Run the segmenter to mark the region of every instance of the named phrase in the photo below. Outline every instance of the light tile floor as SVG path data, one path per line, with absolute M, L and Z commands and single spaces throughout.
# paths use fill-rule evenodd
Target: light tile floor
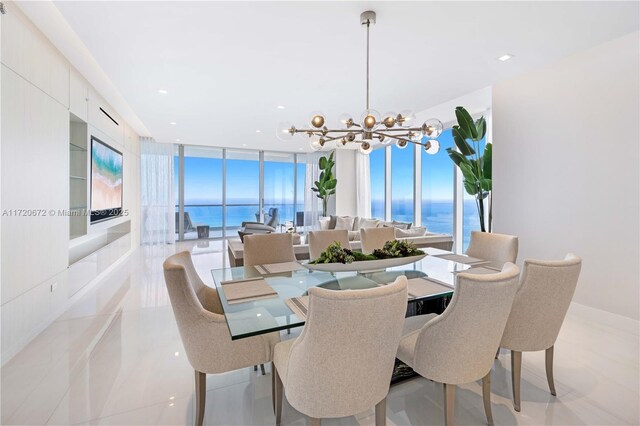
M 180 243 L 173 246 L 140 248 L 104 280 L 96 286 L 1 369 L 1 424 L 99 424 L 122 425 L 153 424 L 193 424 L 194 398 L 193 372 L 185 356 L 166 292 L 161 265 L 166 256 L 180 250 L 190 250 L 201 276 L 212 286 L 209 270 L 227 264 L 225 243 L 221 241 Z M 557 397 L 549 395 L 545 376 L 543 352 L 523 354 L 522 410 L 519 414 L 512 410 L 509 355 L 504 351 L 495 363 L 492 382 L 493 413 L 496 424 L 557 425 L 602 424 L 639 424 L 639 341 L 638 322 L 574 304 L 568 315 L 556 345 L 555 366 Z M 207 378 L 206 425 L 274 425 L 271 403 L 271 380 L 269 369 L 264 377 L 249 368 Z M 427 425 L 444 423 L 442 386 L 419 377 L 391 387 L 386 414 L 390 425 Z M 471 383 L 460 388 L 457 393 L 456 424 L 485 424 L 480 383 Z M 374 425 L 373 409 L 353 417 L 326 421 L 322 424 Z M 305 425 L 305 417 L 285 403 L 283 424 Z

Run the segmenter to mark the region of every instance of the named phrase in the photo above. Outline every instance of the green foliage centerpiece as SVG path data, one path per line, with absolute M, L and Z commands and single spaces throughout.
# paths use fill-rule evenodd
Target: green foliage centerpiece
M 480 144 L 486 133 L 486 122 L 483 116 L 474 121 L 470 115 L 464 107 L 458 106 L 455 111 L 458 124 L 452 127 L 453 139 L 458 151 L 447 147 L 447 152 L 452 161 L 460 168 L 464 178 L 464 187 L 467 193 L 475 197 L 482 232 L 486 232 L 485 223 L 488 223 L 488 232 L 491 232 L 492 220 L 492 143 L 486 143 L 484 153 L 480 156 Z M 485 199 L 488 199 L 488 221 L 485 221 Z
M 332 152 L 328 158 L 324 156 L 319 159 L 319 168 L 321 171 L 318 181 L 315 182 L 315 187 L 311 188 L 316 194 L 316 196 L 322 200 L 323 212 L 323 216 L 327 217 L 328 211 L 328 205 L 329 197 L 335 194 L 336 190 L 337 180 L 334 176 L 332 170 L 335 164 L 334 157 L 334 152 Z
M 426 254 L 422 250 L 418 249 L 410 242 L 397 240 L 393 240 L 385 243 L 382 249 L 377 249 L 371 254 L 366 254 L 346 248 L 341 247 L 340 242 L 334 242 L 328 246 L 326 250 L 322 252 L 318 259 L 310 261 L 309 264 L 337 263 L 348 264 L 357 261 L 367 261 L 417 256 Z

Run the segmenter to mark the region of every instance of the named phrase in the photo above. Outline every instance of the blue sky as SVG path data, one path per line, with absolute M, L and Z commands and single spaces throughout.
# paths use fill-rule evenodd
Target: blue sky
M 422 179 L 423 199 L 436 200 L 453 200 L 453 164 L 446 152 L 446 148 L 454 146 L 450 129 L 445 131 L 438 139 L 441 147 L 439 153 L 435 155 L 429 155 L 422 151 Z M 392 149 L 392 196 L 394 200 L 413 199 L 414 160 L 412 146 L 405 147 L 402 151 L 393 145 Z M 372 200 L 384 200 L 384 148 L 372 152 L 371 164 Z

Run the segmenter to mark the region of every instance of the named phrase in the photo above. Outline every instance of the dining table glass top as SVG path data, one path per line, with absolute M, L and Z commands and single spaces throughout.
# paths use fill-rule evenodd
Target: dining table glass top
M 301 326 L 306 322 L 304 316 L 297 314 L 287 304 L 288 299 L 304 297 L 311 287 L 320 287 L 333 290 L 353 290 L 371 288 L 393 283 L 399 275 L 404 275 L 409 279 L 426 279 L 431 285 L 431 290 L 424 294 L 409 294 L 408 303 L 450 296 L 453 292 L 456 277 L 456 273 L 470 269 L 474 266 L 441 258 L 436 256 L 450 253 L 443 250 L 432 248 L 424 248 L 427 256 L 416 262 L 376 272 L 361 273 L 353 272 L 341 272 L 333 273 L 306 270 L 306 268 L 276 273 L 265 273 L 265 269 L 260 266 L 246 266 L 217 269 L 211 271 L 222 305 L 231 336 L 233 340 Z M 250 280 L 262 278 L 277 294 L 267 298 L 242 302 L 229 302 L 222 288 L 224 283 L 232 284 L 244 280 Z

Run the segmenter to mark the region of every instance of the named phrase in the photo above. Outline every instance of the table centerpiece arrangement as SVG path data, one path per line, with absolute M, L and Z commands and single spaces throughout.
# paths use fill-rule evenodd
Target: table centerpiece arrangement
M 340 243 L 336 241 L 328 246 L 321 254 L 318 258 L 302 264 L 306 269 L 329 272 L 344 272 L 348 271 L 367 272 L 382 270 L 391 267 L 403 265 L 415 262 L 420 260 L 426 256 L 425 252 L 415 247 L 411 242 L 396 240 L 385 242 L 383 248 L 374 250 L 372 254 L 367 254 L 342 247 Z

